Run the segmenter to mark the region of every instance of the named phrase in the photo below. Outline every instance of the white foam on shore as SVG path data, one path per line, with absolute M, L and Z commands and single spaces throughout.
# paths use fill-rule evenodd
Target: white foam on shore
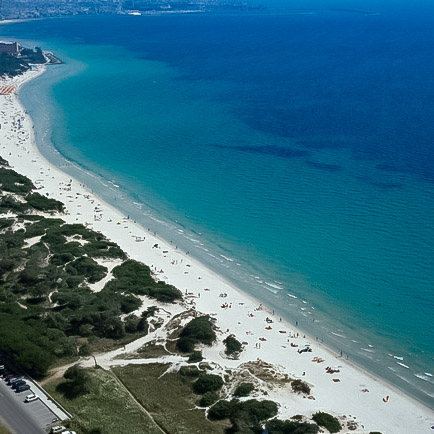
M 424 381 L 431 383 L 433 383 L 432 375 L 428 375 L 418 374 L 418 373 L 414 376 Z
M 278 285 L 274 283 L 266 282 L 267 281 L 263 282 L 268 286 L 275 289 L 281 290 L 285 289 L 283 287 Z
M 230 262 L 234 262 L 235 260 L 226 256 L 222 254 L 220 254 L 220 258 L 221 257 L 227 261 Z
M 332 335 L 342 338 L 346 339 L 346 336 L 343 335 L 335 332 L 330 332 Z
M 400 362 L 396 362 L 397 364 L 407 369 L 409 369 L 409 366 L 405 365 L 405 364 Z

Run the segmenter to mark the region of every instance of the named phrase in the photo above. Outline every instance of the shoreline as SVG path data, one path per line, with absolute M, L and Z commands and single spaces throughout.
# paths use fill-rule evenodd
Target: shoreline
M 62 201 L 70 213 L 61 217 L 69 223 L 81 222 L 104 234 L 119 245 L 131 258 L 139 260 L 156 269 L 166 271 L 156 274 L 158 278 L 174 285 L 184 293 L 189 292 L 194 295 L 189 299 L 196 305 L 197 311 L 209 314 L 216 318 L 220 329 L 229 331 L 218 337 L 220 341 L 228 334 L 234 333 L 239 339 L 248 343 L 239 360 L 233 361 L 222 358 L 216 348 L 204 349 L 204 357 L 232 367 L 258 358 L 283 367 L 284 371 L 297 378 L 302 378 L 314 385 L 313 392 L 317 401 L 307 401 L 288 392 L 281 402 L 290 401 L 308 411 L 323 409 L 332 411 L 336 414 L 354 414 L 363 425 L 391 433 L 406 432 L 429 432 L 429 419 L 432 415 L 427 407 L 359 367 L 337 356 L 332 350 L 308 336 L 302 338 L 303 333 L 285 320 L 281 322 L 274 316 L 274 324 L 287 333 L 275 334 L 276 330 L 264 331 L 263 323 L 248 316 L 251 312 L 256 317 L 273 316 L 269 310 L 255 310 L 260 302 L 253 297 L 243 292 L 190 256 L 176 249 L 168 242 L 153 234 L 124 216 L 121 212 L 72 179 L 70 190 L 62 190 L 71 177 L 47 161 L 40 153 L 34 141 L 31 116 L 26 115 L 24 122 L 29 138 L 15 143 L 10 139 L 4 156 L 17 171 L 27 176 L 41 188 L 40 192 Z M 343 384 L 332 384 L 330 376 L 321 371 L 324 365 L 313 364 L 288 345 L 288 332 L 301 335 L 295 342 L 312 346 L 315 350 L 312 355 L 324 358 L 329 366 L 343 365 L 341 376 L 342 383 L 351 383 L 351 389 Z M 45 72 L 40 70 L 27 74 L 23 81 L 18 81 L 17 90 L 27 81 Z M 22 115 L 26 113 L 18 97 L 11 95 L 11 106 L 19 109 Z M 268 336 L 263 344 L 264 349 L 255 347 L 255 336 Z M 413 422 L 418 425 L 406 425 L 403 414 L 414 414 Z M 365 382 L 370 394 L 359 394 L 360 382 Z M 392 395 L 391 403 L 383 404 L 380 400 L 387 395 Z M 232 308 L 221 309 L 221 301 L 232 303 Z M 8 155 L 17 149 L 14 144 L 26 154 Z M 252 334 L 246 334 L 246 321 L 248 321 Z M 380 421 L 388 414 L 389 426 Z M 95 215 L 94 204 L 103 211 Z M 229 294 L 223 300 L 216 292 Z M 134 236 L 145 238 L 143 242 L 135 241 Z M 375 405 L 368 405 L 367 401 L 371 402 L 375 393 Z M 347 402 L 354 397 L 356 406 Z M 335 387 L 343 396 L 335 396 Z M 266 353 L 272 344 L 273 354 Z M 101 219 L 96 219 L 91 216 L 102 215 Z M 295 407 L 290 409 L 291 413 L 297 412 Z M 330 403 L 330 398 L 340 402 Z M 93 198 L 84 200 L 84 195 Z M 279 416 L 284 417 L 284 413 L 279 411 Z M 159 243 L 158 249 L 151 247 Z M 354 382 L 353 376 L 359 381 Z M 235 312 L 241 315 L 235 317 Z M 211 287 L 210 291 L 203 290 Z
M 363 301 L 363 311 L 357 302 L 351 303 L 351 288 L 354 283 L 360 285 L 360 266 L 355 269 L 355 281 L 347 272 L 345 286 L 338 269 L 330 275 L 325 268 L 321 274 L 318 267 L 325 262 L 318 258 L 330 249 L 321 241 L 328 238 L 327 231 L 317 237 L 321 250 L 312 249 L 293 233 L 301 255 L 299 264 L 297 255 L 291 256 L 291 242 L 281 243 L 272 227 L 261 234 L 261 226 L 255 231 L 241 229 L 244 236 L 249 235 L 250 243 L 239 242 L 231 227 L 243 222 L 242 214 L 231 226 L 214 220 L 221 207 L 208 216 L 200 213 L 207 208 L 203 196 L 204 206 L 196 208 L 198 220 L 196 214 L 177 212 L 183 208 L 174 193 L 176 183 L 169 183 L 167 199 L 159 194 L 158 181 L 161 175 L 151 168 L 169 166 L 176 170 L 176 162 L 171 160 L 156 162 L 150 168 L 150 182 L 140 182 L 148 177 L 145 170 L 133 180 L 122 167 L 109 166 L 105 168 L 95 160 L 70 144 L 69 134 L 80 135 L 80 124 L 70 132 L 64 123 L 60 128 L 54 127 L 57 121 L 64 122 L 63 109 L 56 110 L 57 103 L 51 91 L 52 86 L 57 86 L 63 75 L 80 74 L 80 59 L 91 65 L 90 59 L 78 53 L 68 59 L 68 50 L 60 45 L 58 49 L 68 61 L 65 67 L 47 68 L 47 74 L 35 83 L 30 83 L 23 88 L 20 97 L 34 120 L 37 144 L 41 152 L 50 162 L 95 191 L 103 199 L 142 224 L 146 228 L 154 229 L 162 238 L 172 241 L 211 269 L 222 275 L 238 287 L 273 308 L 292 323 L 298 320 L 300 326 L 312 336 L 317 336 L 336 352 L 343 351 L 355 363 L 430 407 L 434 407 L 434 382 L 424 372 L 431 373 L 431 350 L 427 344 L 432 338 L 426 339 L 411 321 L 405 326 L 408 316 L 401 319 L 395 314 L 393 322 L 386 319 L 394 312 L 400 312 L 393 297 L 383 308 L 378 308 L 375 300 L 382 297 L 380 291 L 362 299 L 356 293 L 354 298 Z M 370 275 L 366 285 L 359 286 L 361 293 L 369 294 L 375 284 Z M 106 145 L 115 150 L 109 158 L 116 156 L 117 144 L 103 135 Z M 399 365 L 393 355 L 403 356 L 406 366 Z M 87 72 L 76 79 L 86 87 Z M 218 193 L 214 181 L 210 179 L 210 193 Z M 286 209 L 289 217 L 302 214 L 298 211 Z M 359 255 L 359 249 L 347 252 L 350 257 Z M 307 254 L 311 249 L 313 261 L 310 268 Z M 87 134 L 92 135 L 93 127 L 90 123 L 86 127 Z M 409 301 L 416 301 L 410 290 L 408 296 Z M 216 237 L 222 228 L 228 234 Z M 186 203 L 189 209 L 195 210 L 196 205 Z M 410 346 L 413 337 L 419 344 Z M 298 299 L 290 298 L 288 292 L 292 292 Z M 46 109 L 40 110 L 39 98 Z M 130 160 L 135 152 L 134 145 L 131 149 Z M 133 126 L 131 133 L 139 139 Z M 116 126 L 116 132 L 127 138 Z M 303 218 L 294 217 L 300 224 Z M 53 148 L 50 138 L 57 143 Z M 311 206 L 304 211 L 309 215 Z M 157 138 L 155 144 L 164 143 Z M 149 148 L 150 155 L 157 155 Z M 48 125 L 51 117 L 53 127 Z M 248 213 L 245 218 L 251 221 Z M 297 263 L 301 267 L 297 272 Z M 178 146 L 172 149 L 183 149 Z

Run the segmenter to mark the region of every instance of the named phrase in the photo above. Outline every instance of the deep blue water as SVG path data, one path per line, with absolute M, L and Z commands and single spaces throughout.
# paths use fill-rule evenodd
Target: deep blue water
M 133 17 L 86 17 L 33 21 L 0 28 L 3 36 L 33 41 L 65 58 L 66 65 L 50 67 L 46 75 L 23 88 L 22 99 L 34 119 L 38 143 L 45 154 L 59 165 L 65 164 L 51 147 L 89 173 L 77 175 L 112 203 L 195 256 L 334 348 L 432 407 L 434 402 L 434 295 L 434 55 L 434 28 L 430 14 L 388 6 L 385 10 L 369 8 L 380 15 L 320 10 L 307 12 Z M 64 169 L 77 172 L 73 165 Z

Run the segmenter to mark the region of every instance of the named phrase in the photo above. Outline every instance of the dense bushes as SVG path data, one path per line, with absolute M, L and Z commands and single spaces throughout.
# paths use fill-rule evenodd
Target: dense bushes
M 305 382 L 299 379 L 298 379 L 291 381 L 291 386 L 293 390 L 293 391 L 308 394 L 310 394 L 310 386 Z
M 237 427 L 256 427 L 264 421 L 273 417 L 277 414 L 277 405 L 275 402 L 267 400 L 259 401 L 253 399 L 241 402 L 236 399 L 229 401 L 219 401 L 210 408 L 208 413 L 208 417 L 213 420 L 217 420 L 230 419 L 233 425 L 233 430 L 237 429 Z
M 92 259 L 88 257 L 80 257 L 66 266 L 65 271 L 72 275 L 77 275 L 85 277 L 90 283 L 94 283 L 100 280 L 105 277 L 108 271 L 107 268 L 100 265 Z
M 299 422 L 289 421 L 282 421 L 277 419 L 273 419 L 266 423 L 265 427 L 269 434 L 317 434 L 320 428 L 315 424 Z
M 312 417 L 313 420 L 319 425 L 325 428 L 331 433 L 336 433 L 340 431 L 341 429 L 341 425 L 338 419 L 335 417 L 327 413 L 323 412 L 316 412 Z
M 227 419 L 231 418 L 236 411 L 237 402 L 233 401 L 221 400 L 211 407 L 208 413 L 208 418 L 216 420 L 220 420 Z
M 201 372 L 197 367 L 198 366 L 183 366 L 178 370 L 179 375 L 186 377 L 195 378 L 199 376 Z
M 49 327 L 40 320 L 38 316 L 31 316 L 28 311 L 18 307 L 16 304 L 4 304 L 0 306 L 0 352 L 14 364 L 20 366 L 32 375 L 39 377 L 45 374 L 47 370 L 54 361 L 56 357 L 63 357 L 72 355 L 75 350 L 64 334 L 60 331 Z
M 28 207 L 27 205 L 17 201 L 13 197 L 9 196 L 4 196 L 0 198 L 0 213 L 14 212 L 18 213 L 22 213 L 26 211 L 27 211 Z
M 211 392 L 220 390 L 224 384 L 222 379 L 220 376 L 212 374 L 200 374 L 196 381 L 193 385 L 193 391 L 198 394 L 204 394 L 207 392 Z
M 213 331 L 209 316 L 204 316 L 195 318 L 188 323 L 183 329 L 180 334 L 177 344 L 178 349 L 183 352 L 193 352 L 195 345 L 201 343 L 207 345 L 212 345 L 216 338 L 215 332 Z
M 113 291 L 127 291 L 133 294 L 140 295 L 146 295 L 156 299 L 162 302 L 172 302 L 178 299 L 182 298 L 180 291 L 171 285 L 161 281 L 156 283 L 151 274 L 149 267 L 143 264 L 133 260 L 128 260 L 113 269 L 113 275 L 117 278 L 107 283 L 107 288 Z
M 64 208 L 64 204 L 61 202 L 54 199 L 48 198 L 37 193 L 27 194 L 26 199 L 27 203 L 32 207 L 38 210 L 44 211 L 46 212 L 50 211 L 54 211 L 63 212 Z
M 242 383 L 238 385 L 234 392 L 234 395 L 237 397 L 243 397 L 247 396 L 254 390 L 254 386 L 253 383 Z
M 208 407 L 213 404 L 218 400 L 218 394 L 215 392 L 206 392 L 201 398 L 199 402 L 199 405 L 202 407 Z
M 20 229 L 12 231 L 16 219 L 0 219 L 0 351 L 14 363 L 36 376 L 43 376 L 57 358 L 76 356 L 78 350 L 84 354 L 92 351 L 92 346 L 98 344 L 99 338 L 116 340 L 124 338 L 127 333 L 146 333 L 148 329 L 147 318 L 156 312 L 151 308 L 140 317 L 133 314 L 143 303 L 136 295 L 147 295 L 168 303 L 181 298 L 181 293 L 175 288 L 163 282 L 156 283 L 148 267 L 135 261 L 126 261 L 113 269 L 114 278 L 99 292 L 94 292 L 86 285 L 99 281 L 107 275 L 107 268 L 98 264 L 95 258 L 118 258 L 125 260 L 126 256 L 118 245 L 104 238 L 102 234 L 89 229 L 81 224 L 67 224 L 61 219 L 34 215 L 35 211 L 63 210 L 63 204 L 31 191 L 35 188 L 29 179 L 0 166 L 0 212 L 12 211 L 17 214 L 17 221 L 23 225 Z M 87 337 L 87 345 L 78 344 L 79 337 Z M 18 197 L 6 196 L 5 192 L 13 193 Z M 27 240 L 34 238 L 29 247 Z
M 74 365 L 66 370 L 64 374 L 64 378 L 69 381 L 60 383 L 56 388 L 56 390 L 64 394 L 65 397 L 69 399 L 73 399 L 90 391 L 90 385 L 91 377 L 87 374 L 85 370 L 81 368 L 77 365 Z
M 203 357 L 201 351 L 193 351 L 189 357 L 188 362 L 191 363 L 197 363 L 202 361 L 203 359 Z
M 12 170 L 6 169 L 0 166 L 0 189 L 8 192 L 21 194 L 26 193 L 30 193 L 31 190 L 35 188 L 32 182 L 27 177 L 23 176 Z
M 236 357 L 242 350 L 242 344 L 236 339 L 234 335 L 230 335 L 222 342 L 224 343 L 226 347 L 225 352 L 226 355 Z

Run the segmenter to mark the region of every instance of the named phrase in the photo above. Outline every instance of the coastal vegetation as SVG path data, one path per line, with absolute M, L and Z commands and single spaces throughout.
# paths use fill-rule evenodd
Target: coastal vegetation
M 234 396 L 239 397 L 245 397 L 251 394 L 251 393 L 255 388 L 254 384 L 252 383 L 242 383 L 238 385 L 234 392 Z
M 10 434 L 10 431 L 4 426 L 0 423 L 0 434 Z
M 163 282 L 155 281 L 148 267 L 135 261 L 128 260 L 124 252 L 114 243 L 106 239 L 103 235 L 80 224 L 67 224 L 60 218 L 64 208 L 63 203 L 39 194 L 30 180 L 10 169 L 0 167 L 0 214 L 9 213 L 7 218 L 0 218 L 0 352 L 14 364 L 20 366 L 34 376 L 41 377 L 58 359 L 69 359 L 92 352 L 100 347 L 100 343 L 110 341 L 117 345 L 147 333 L 148 321 L 155 311 L 149 308 L 140 317 L 132 314 L 143 303 L 138 296 L 146 295 L 161 302 L 172 302 L 182 297 L 181 293 L 175 288 Z M 97 292 L 90 287 L 107 276 L 108 270 L 103 263 L 115 259 L 122 262 L 112 270 L 113 278 Z M 2 165 L 7 167 L 7 161 L 2 158 Z
M 114 268 L 112 273 L 115 279 L 107 283 L 107 289 L 116 292 L 121 292 L 128 290 L 131 294 L 140 295 L 146 295 L 161 302 L 172 302 L 182 298 L 181 292 L 173 286 L 162 281 L 156 282 L 152 276 L 150 268 L 148 266 L 133 260 L 127 260 L 122 264 Z
M 202 407 L 208 407 L 215 403 L 219 398 L 219 397 L 218 393 L 214 392 L 210 391 L 212 392 L 206 392 L 201 398 L 199 402 L 199 405 Z
M 335 417 L 327 413 L 323 412 L 316 412 L 312 417 L 312 418 L 318 425 L 323 427 L 327 429 L 331 434 L 336 433 L 340 431 L 342 427 L 338 419 Z
M 286 420 L 284 421 L 276 419 L 272 419 L 265 424 L 265 428 L 269 434 L 317 434 L 319 431 L 319 427 L 315 424 L 307 422 L 301 422 L 290 420 Z
M 222 379 L 219 375 L 209 374 L 200 374 L 198 378 L 193 385 L 193 391 L 197 394 L 204 394 L 208 392 L 216 392 L 221 389 L 224 383 Z
M 226 348 L 225 350 L 225 354 L 234 358 L 237 358 L 242 351 L 242 346 L 241 342 L 238 341 L 234 335 L 230 335 L 222 342 L 224 343 Z
M 207 345 L 211 345 L 216 339 L 216 335 L 213 329 L 210 317 L 208 316 L 202 316 L 193 319 L 183 328 L 179 336 L 179 339 L 177 343 L 177 348 L 182 352 L 188 353 L 194 351 L 196 345 L 200 343 Z
M 72 399 L 76 398 L 81 395 L 84 395 L 90 392 L 91 388 L 91 383 L 92 379 L 85 369 L 81 368 L 77 365 L 73 365 L 72 367 L 68 368 L 65 372 L 63 376 L 67 381 L 57 384 L 56 390 L 64 395 L 67 399 Z
M 207 419 L 204 410 L 197 407 L 197 397 L 192 390 L 192 384 L 200 373 L 196 366 L 190 366 L 186 367 L 189 374 L 196 372 L 195 376 L 185 375 L 171 371 L 169 364 L 158 364 L 134 365 L 113 368 L 113 372 L 161 428 L 167 433 L 182 433 L 205 432 L 211 434 L 221 434 L 228 425 L 224 422 L 213 422 Z
M 245 401 L 240 401 L 236 399 L 232 399 L 231 401 L 223 400 L 219 401 L 210 408 L 208 414 L 208 418 L 212 420 L 222 420 L 229 419 L 232 424 L 232 432 L 251 430 L 250 432 L 255 429 L 260 428 L 261 423 L 273 417 L 277 414 L 277 405 L 275 402 L 268 400 L 264 400 L 260 401 L 253 399 Z
M 291 386 L 293 390 L 294 391 L 298 393 L 310 394 L 310 386 L 305 382 L 299 379 L 298 379 L 291 381 Z
M 151 434 L 162 433 L 158 427 L 110 371 L 92 368 L 86 369 L 85 373 L 89 378 L 87 393 L 78 395 L 74 397 L 68 397 L 59 389 L 59 385 L 66 381 L 62 378 L 51 381 L 44 385 L 48 392 L 73 415 L 73 419 L 62 423 L 68 425 L 70 429 L 80 433 L 86 433 L 97 432 L 106 434 L 128 432 L 132 433 L 139 432 L 145 432 Z

